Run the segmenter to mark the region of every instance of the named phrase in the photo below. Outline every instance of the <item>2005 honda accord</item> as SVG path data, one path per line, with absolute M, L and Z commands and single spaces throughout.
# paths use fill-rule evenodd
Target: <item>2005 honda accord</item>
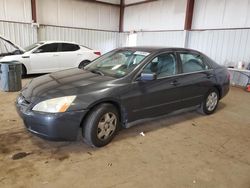
M 81 69 L 78 68 L 70 69 L 49 74 L 33 79 L 22 91 L 18 97 L 16 103 L 17 109 L 22 118 L 28 130 L 42 137 L 59 140 L 72 140 L 76 139 L 79 129 L 82 128 L 83 137 L 86 143 L 93 146 L 100 147 L 109 143 L 115 135 L 119 128 L 131 126 L 131 123 L 137 120 L 159 116 L 184 108 L 195 106 L 204 114 L 211 114 L 216 110 L 219 100 L 223 98 L 229 91 L 229 75 L 226 68 L 219 65 L 202 53 L 190 49 L 174 48 L 146 47 L 131 47 L 129 48 L 119 48 L 108 53 L 95 60 Z

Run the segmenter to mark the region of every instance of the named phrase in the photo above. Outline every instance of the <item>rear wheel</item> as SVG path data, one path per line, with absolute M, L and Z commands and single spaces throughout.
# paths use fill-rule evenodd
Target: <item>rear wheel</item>
M 101 104 L 94 108 L 90 113 L 87 118 L 83 127 L 83 133 L 84 141 L 89 145 L 97 147 L 101 147 L 106 145 L 111 142 L 111 141 L 114 137 L 117 130 L 118 130 L 119 124 L 119 116 L 117 110 L 113 105 L 105 103 L 106 104 Z
M 81 62 L 78 67 L 79 69 L 83 69 L 84 67 L 90 63 L 90 61 L 89 60 L 85 60 Z
M 203 114 L 207 114 L 208 115 L 214 113 L 214 112 L 216 109 L 218 105 L 219 99 L 219 93 L 217 89 L 215 88 L 214 88 L 210 90 L 205 97 L 204 101 L 201 104 L 199 111 L 200 112 Z

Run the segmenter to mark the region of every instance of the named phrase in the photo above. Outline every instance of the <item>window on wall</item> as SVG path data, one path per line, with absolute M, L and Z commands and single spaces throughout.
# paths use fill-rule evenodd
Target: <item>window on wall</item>
M 156 56 L 147 66 L 146 66 L 143 72 L 146 73 L 156 73 L 158 78 L 160 78 L 168 76 L 174 75 L 177 73 L 176 64 L 176 59 L 174 54 L 170 53 L 167 53 Z
M 209 68 L 204 62 L 203 57 L 199 54 L 184 53 L 180 53 L 180 57 L 182 62 L 182 69 L 183 73 L 197 72 L 198 71 L 207 70 Z

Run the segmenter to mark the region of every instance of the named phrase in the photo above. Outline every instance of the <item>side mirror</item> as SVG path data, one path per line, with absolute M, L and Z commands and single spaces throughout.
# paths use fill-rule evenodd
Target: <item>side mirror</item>
M 141 73 L 141 75 L 140 80 L 145 81 L 149 81 L 156 80 L 157 76 L 156 73 Z
M 42 52 L 42 49 L 38 49 L 33 52 L 34 53 L 38 53 Z

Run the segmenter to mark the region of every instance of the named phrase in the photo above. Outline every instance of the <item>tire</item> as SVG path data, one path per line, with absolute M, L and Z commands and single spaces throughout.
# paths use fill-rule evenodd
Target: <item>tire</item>
M 113 105 L 106 103 L 104 103 L 97 106 L 92 110 L 91 111 L 87 117 L 82 130 L 85 143 L 91 146 L 98 147 L 102 147 L 110 143 L 114 137 L 116 133 L 119 128 L 120 121 L 119 119 L 119 115 L 117 109 Z
M 92 61 L 86 60 L 85 60 L 81 62 L 78 67 L 80 69 L 82 69 Z
M 217 89 L 216 88 L 212 88 L 206 95 L 198 110 L 201 113 L 205 115 L 209 115 L 214 113 L 217 108 L 219 101 L 219 93 Z M 210 103 L 209 101 L 210 99 Z
M 25 66 L 23 64 L 22 67 L 22 77 L 25 77 L 27 74 L 27 70 Z

